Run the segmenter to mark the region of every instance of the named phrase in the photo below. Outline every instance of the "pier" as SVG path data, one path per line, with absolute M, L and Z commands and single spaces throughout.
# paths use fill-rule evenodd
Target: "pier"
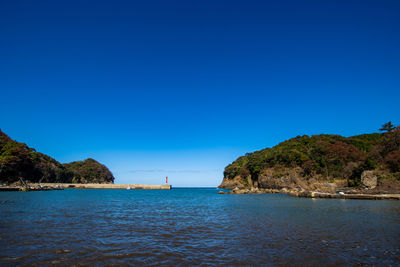
M 154 185 L 132 184 L 84 184 L 64 183 L 40 183 L 41 186 L 48 187 L 56 187 L 58 186 L 67 189 L 67 188 L 84 189 L 138 189 L 143 189 L 164 190 L 169 190 L 173 187 L 172 186 L 167 184 L 163 185 Z M 32 186 L 37 186 L 40 184 L 29 184 Z

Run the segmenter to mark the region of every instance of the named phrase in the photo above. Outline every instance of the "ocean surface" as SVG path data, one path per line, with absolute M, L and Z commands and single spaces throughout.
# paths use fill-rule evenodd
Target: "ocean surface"
M 22 192 L 0 192 L 0 266 L 27 265 L 88 265 L 92 266 L 113 265 L 278 265 L 391 265 L 400 266 L 400 201 L 390 200 L 362 200 L 306 199 L 292 197 L 282 194 L 242 195 L 219 195 L 217 189 L 187 189 L 165 190 L 83 190 L 71 189 L 60 191 Z

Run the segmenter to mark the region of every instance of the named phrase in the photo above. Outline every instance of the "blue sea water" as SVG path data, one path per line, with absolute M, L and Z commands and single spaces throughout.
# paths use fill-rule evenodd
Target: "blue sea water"
M 200 189 L 186 188 L 167 190 L 95 190 L 71 189 L 60 191 L 20 192 L 0 192 L 0 265 L 98 265 L 270 265 L 386 265 L 400 265 L 400 202 L 392 200 L 379 200 L 302 199 L 279 194 L 243 195 L 219 195 L 216 188 Z

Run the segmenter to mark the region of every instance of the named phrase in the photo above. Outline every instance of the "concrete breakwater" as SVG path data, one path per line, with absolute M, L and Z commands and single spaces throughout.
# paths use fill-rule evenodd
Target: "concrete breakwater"
M 134 189 L 148 189 L 169 190 L 173 187 L 172 186 L 167 184 L 163 185 L 154 185 L 132 184 L 83 184 L 63 183 L 40 183 L 40 186 L 51 187 L 71 188 L 80 189 Z M 39 186 L 39 184 L 29 184 L 32 186 Z

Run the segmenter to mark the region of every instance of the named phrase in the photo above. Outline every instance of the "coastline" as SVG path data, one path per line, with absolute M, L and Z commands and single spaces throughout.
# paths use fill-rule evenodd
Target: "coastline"
M 173 186 L 167 184 L 163 185 L 155 185 L 133 184 L 87 184 L 65 183 L 29 183 L 28 186 L 29 188 L 27 189 L 23 186 L 8 186 L 0 187 L 0 191 L 31 191 L 29 190 L 36 191 L 51 190 L 74 189 L 137 189 L 160 190 L 170 190 Z
M 283 189 L 261 189 L 257 188 L 245 189 L 241 189 L 235 188 L 228 192 L 223 191 L 219 191 L 219 194 L 259 194 L 278 193 L 282 193 L 287 194 L 294 197 L 307 198 L 320 198 L 343 199 L 355 199 L 376 200 L 400 200 L 400 194 L 365 194 L 357 193 L 347 194 L 331 193 L 312 191 L 302 191 Z

